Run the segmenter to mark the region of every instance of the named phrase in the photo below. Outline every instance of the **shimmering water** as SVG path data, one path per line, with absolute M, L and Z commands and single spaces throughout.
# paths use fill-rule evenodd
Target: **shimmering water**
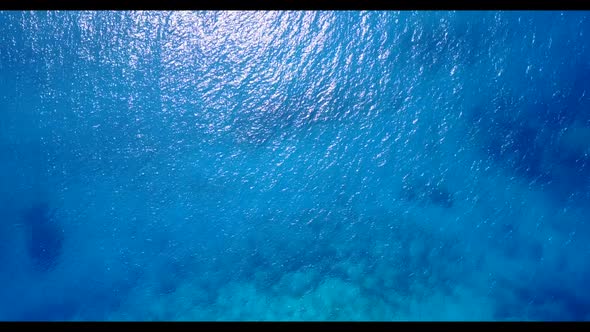
M 176 12 L 0 12 L 0 320 L 589 320 L 590 192 L 590 24 L 588 12 Z

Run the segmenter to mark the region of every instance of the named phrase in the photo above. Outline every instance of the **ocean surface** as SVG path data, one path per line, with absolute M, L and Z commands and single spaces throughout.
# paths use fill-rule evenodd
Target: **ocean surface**
M 0 320 L 330 321 L 341 320 L 590 320 L 590 12 L 407 12 L 189 12 L 30 12 L 0 11 Z

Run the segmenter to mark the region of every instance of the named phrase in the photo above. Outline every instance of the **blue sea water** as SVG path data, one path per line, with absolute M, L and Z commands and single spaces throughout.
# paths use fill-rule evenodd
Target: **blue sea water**
M 590 320 L 590 21 L 588 12 L 184 12 L 10 12 L 0 13 L 0 320 Z

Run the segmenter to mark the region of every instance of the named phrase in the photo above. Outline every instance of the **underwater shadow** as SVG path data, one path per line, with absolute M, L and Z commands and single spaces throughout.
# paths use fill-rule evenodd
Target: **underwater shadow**
M 22 214 L 22 222 L 25 227 L 25 239 L 27 252 L 36 271 L 41 272 L 47 272 L 53 269 L 58 263 L 61 256 L 64 238 L 63 233 L 56 220 L 54 211 L 47 202 L 36 202 Z

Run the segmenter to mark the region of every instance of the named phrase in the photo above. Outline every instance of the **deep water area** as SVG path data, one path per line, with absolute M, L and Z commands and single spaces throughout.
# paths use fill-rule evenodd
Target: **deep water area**
M 0 320 L 51 321 L 186 320 L 190 321 L 489 320 L 590 320 L 590 12 L 514 11 L 291 12 L 287 11 L 172 11 L 32 12 L 6 11 L 0 15 Z

